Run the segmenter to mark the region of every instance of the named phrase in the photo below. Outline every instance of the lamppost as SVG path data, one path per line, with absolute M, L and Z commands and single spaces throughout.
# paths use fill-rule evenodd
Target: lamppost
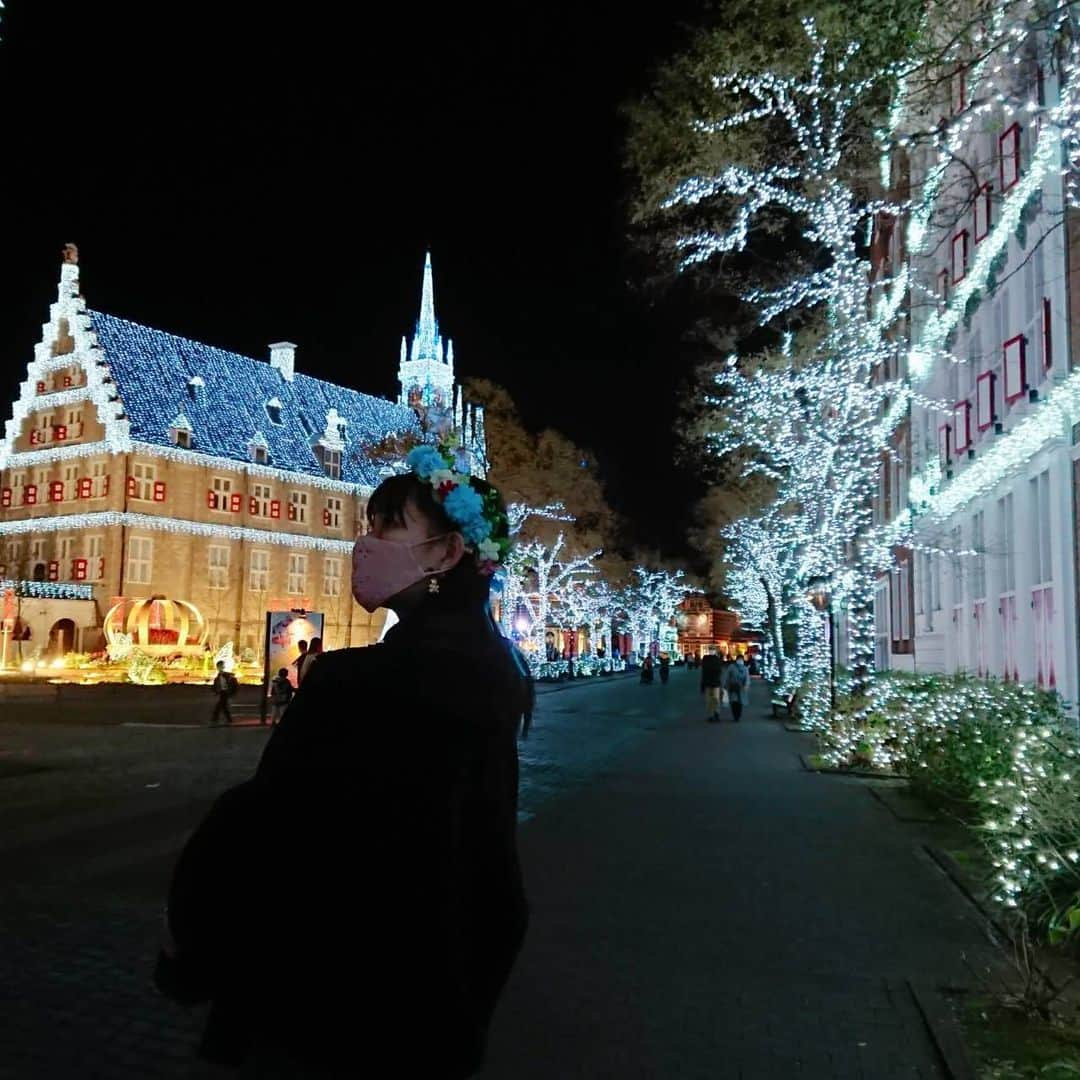
M 836 646 L 833 619 L 832 597 L 827 579 L 819 579 L 813 583 L 808 597 L 813 605 L 827 619 L 830 660 L 829 676 L 830 686 L 830 698 L 831 712 L 835 717 L 836 709 Z

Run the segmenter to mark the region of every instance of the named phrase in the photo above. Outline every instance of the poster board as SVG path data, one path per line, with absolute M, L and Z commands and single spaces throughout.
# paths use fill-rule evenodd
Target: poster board
M 307 612 L 299 608 L 288 611 L 267 612 L 264 648 L 264 673 L 262 703 L 262 716 L 265 717 L 267 697 L 271 680 L 281 668 L 287 668 L 292 686 L 297 687 L 297 670 L 293 665 L 300 653 L 298 642 L 304 640 L 310 642 L 313 637 L 323 637 L 324 613 Z

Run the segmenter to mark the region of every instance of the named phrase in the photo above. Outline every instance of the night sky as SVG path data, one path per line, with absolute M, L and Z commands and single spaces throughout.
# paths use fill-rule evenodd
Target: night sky
M 635 13 L 630 5 L 439 5 L 360 5 L 348 16 L 336 4 L 298 4 L 284 17 L 265 4 L 138 5 L 10 0 L 3 19 L 0 71 L 5 147 L 0 373 L 5 403 L 14 395 L 55 292 L 62 243 L 79 244 L 84 295 L 91 307 L 260 358 L 273 340 L 296 341 L 299 369 L 374 393 L 395 396 L 399 341 L 416 320 L 424 249 L 432 248 L 439 322 L 454 342 L 458 375 L 494 378 L 509 389 L 531 429 L 553 426 L 596 451 L 611 502 L 632 521 L 634 540 L 679 550 L 698 482 L 672 465 L 676 387 L 697 355 L 681 341 L 688 326 L 670 304 L 650 308 L 629 288 L 620 103 L 647 85 L 651 66 L 676 47 L 697 6 L 686 2 Z

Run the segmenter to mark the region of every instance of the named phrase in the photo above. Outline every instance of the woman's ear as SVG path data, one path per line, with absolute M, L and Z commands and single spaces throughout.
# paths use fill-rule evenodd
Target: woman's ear
M 445 573 L 452 569 L 460 562 L 466 551 L 465 542 L 461 533 L 453 532 L 446 535 L 439 545 L 431 545 L 434 554 L 438 556 L 435 565 L 425 568 L 432 573 Z

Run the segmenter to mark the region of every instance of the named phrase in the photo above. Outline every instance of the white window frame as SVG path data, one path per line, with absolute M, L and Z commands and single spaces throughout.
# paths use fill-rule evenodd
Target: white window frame
M 211 491 L 214 493 L 217 505 L 211 509 L 215 512 L 230 512 L 230 497 L 234 493 L 232 477 L 226 476 L 212 475 L 211 480 Z
M 288 559 L 287 594 L 291 596 L 303 596 L 306 592 L 307 562 L 307 553 L 295 552 L 289 552 Z
M 260 483 L 253 484 L 253 493 L 252 497 L 256 500 L 256 512 L 257 516 L 270 517 L 270 504 L 272 500 L 272 488 L 270 484 Z
M 292 490 L 289 496 L 289 504 L 294 510 L 295 517 L 290 519 L 299 524 L 306 524 L 308 520 L 308 514 L 309 496 L 307 491 Z
M 327 520 L 326 524 L 329 528 L 340 531 L 342 527 L 343 500 L 339 497 L 329 496 L 326 500 Z
M 225 590 L 228 586 L 230 562 L 230 549 L 228 545 L 210 544 L 207 549 L 208 567 L 208 588 L 212 590 Z
M 153 570 L 153 539 L 149 537 L 131 536 L 128 541 L 128 554 L 126 576 L 126 584 L 146 585 L 151 583 Z
M 270 560 L 270 553 L 268 549 L 251 549 L 249 563 L 249 578 L 248 587 L 250 592 L 261 593 L 267 592 L 269 588 Z
M 104 557 L 104 534 L 95 534 L 85 537 L 87 566 L 87 581 L 98 581 L 102 579 L 102 564 Z
M 328 556 L 324 558 L 323 577 L 323 596 L 336 598 L 341 595 L 342 561 L 341 557 Z
M 153 501 L 154 491 L 154 486 L 156 479 L 156 467 L 152 462 L 135 461 L 132 466 L 132 476 L 135 480 L 134 491 L 131 497 L 140 501 Z

